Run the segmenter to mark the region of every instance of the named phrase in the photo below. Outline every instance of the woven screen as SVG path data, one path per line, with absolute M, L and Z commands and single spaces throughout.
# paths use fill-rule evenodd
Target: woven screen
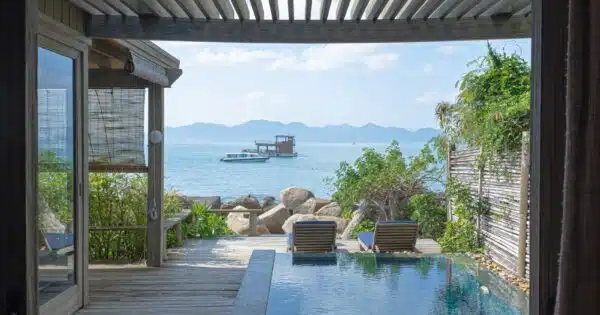
M 138 172 L 147 170 L 144 155 L 144 117 L 145 89 L 114 89 L 89 89 L 89 159 L 90 171 L 123 172 Z

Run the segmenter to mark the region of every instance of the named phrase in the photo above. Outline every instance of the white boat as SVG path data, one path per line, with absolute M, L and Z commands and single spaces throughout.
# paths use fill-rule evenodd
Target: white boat
M 266 162 L 271 157 L 257 154 L 258 153 L 252 153 L 243 152 L 239 153 L 227 153 L 226 156 L 220 159 L 223 162 Z

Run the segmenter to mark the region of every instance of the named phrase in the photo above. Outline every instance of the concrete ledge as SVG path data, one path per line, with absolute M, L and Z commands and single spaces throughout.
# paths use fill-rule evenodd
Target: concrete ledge
M 275 254 L 275 250 L 254 250 L 250 258 L 246 272 L 238 292 L 233 308 L 232 315 L 262 315 L 266 314 L 269 295 L 271 284 L 272 273 L 274 265 Z

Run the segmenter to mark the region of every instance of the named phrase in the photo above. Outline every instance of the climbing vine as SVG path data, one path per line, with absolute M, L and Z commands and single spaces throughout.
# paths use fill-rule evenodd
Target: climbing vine
M 443 131 L 442 135 L 444 142 L 459 145 L 466 145 L 473 148 L 481 148 L 482 153 L 480 159 L 480 163 L 496 162 L 501 159 L 513 157 L 518 154 L 521 144 L 523 132 L 529 130 L 530 114 L 530 80 L 531 70 L 529 64 L 518 55 L 496 50 L 488 44 L 487 54 L 469 63 L 472 70 L 463 75 L 462 79 L 458 82 L 459 94 L 455 103 L 442 102 L 436 106 L 436 118 Z
M 484 209 L 480 205 L 478 200 L 474 200 L 467 186 L 450 179 L 446 185 L 446 197 L 448 201 L 452 203 L 452 212 L 454 219 L 447 222 L 444 235 L 438 240 L 444 252 L 477 252 L 481 251 L 481 244 L 479 243 L 476 224 L 478 215 L 483 214 Z

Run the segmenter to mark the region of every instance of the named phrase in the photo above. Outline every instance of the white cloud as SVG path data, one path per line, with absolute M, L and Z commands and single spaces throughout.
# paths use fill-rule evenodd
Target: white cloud
M 416 97 L 415 101 L 419 103 L 429 103 L 441 101 L 441 97 L 439 92 L 434 91 L 424 92 L 421 96 Z
M 229 66 L 244 63 L 249 63 L 259 61 L 268 61 L 273 60 L 279 57 L 279 53 L 267 50 L 255 50 L 236 48 L 225 50 L 218 50 L 209 48 L 205 48 L 195 54 L 195 62 L 198 64 L 215 64 Z
M 428 75 L 432 73 L 433 73 L 433 66 L 430 64 L 425 64 L 423 69 L 424 73 Z
M 255 91 L 247 94 L 244 99 L 247 101 L 252 102 L 260 99 L 264 97 L 265 95 L 265 93 L 261 91 Z
M 350 64 L 361 64 L 372 70 L 383 69 L 398 59 L 398 55 L 393 53 L 381 52 L 378 44 L 330 44 L 319 46 L 312 46 L 304 50 L 299 54 L 285 55 L 277 59 L 270 65 L 273 70 L 282 69 L 305 71 L 322 71 L 334 69 Z
M 450 45 L 444 45 L 437 48 L 437 50 L 438 52 L 446 55 L 450 55 L 454 54 L 457 50 L 458 49 L 454 46 Z

